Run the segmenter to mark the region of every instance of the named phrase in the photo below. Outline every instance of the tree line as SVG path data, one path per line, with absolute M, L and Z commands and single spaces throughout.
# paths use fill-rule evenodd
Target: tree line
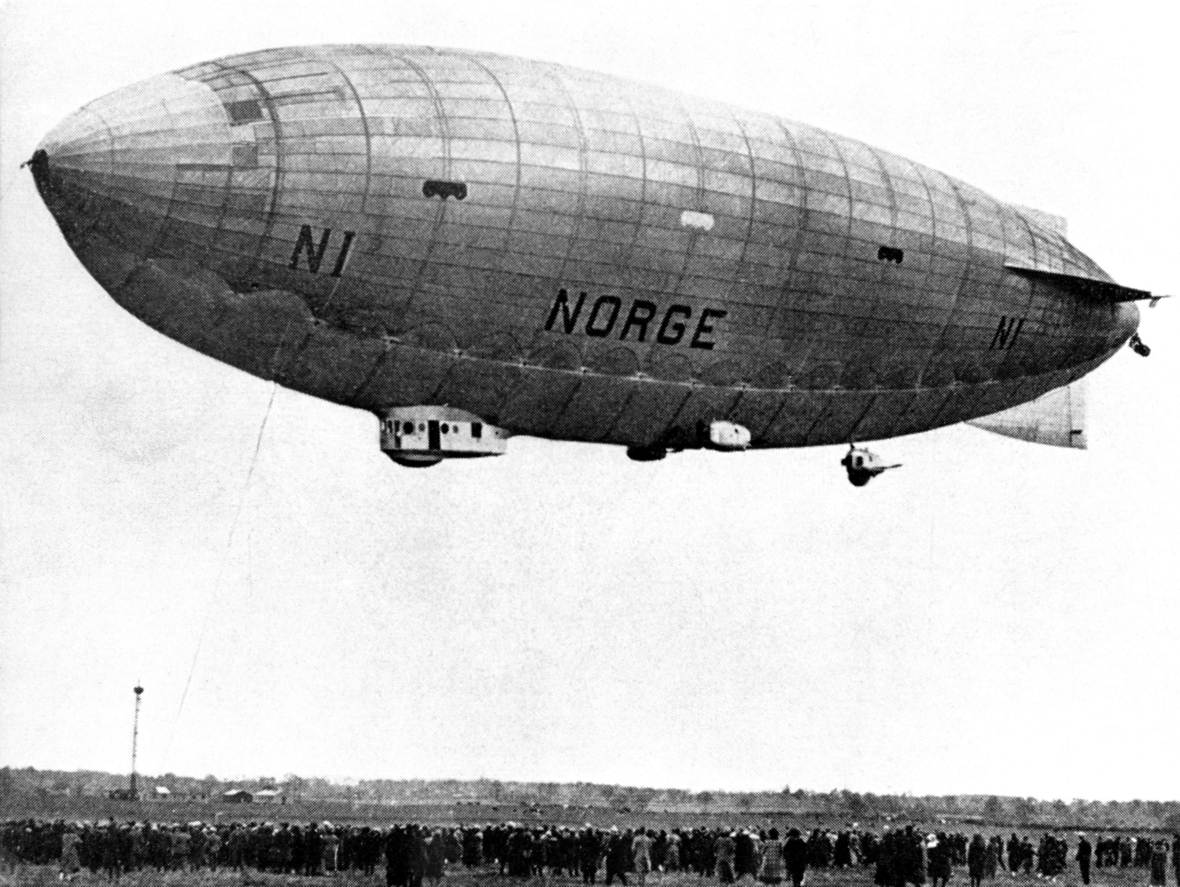
M 210 774 L 200 778 L 167 773 L 138 775 L 139 797 L 151 800 L 160 786 L 171 800 L 213 800 L 234 789 L 278 791 L 280 801 L 303 802 L 325 801 L 372 805 L 407 804 L 452 804 L 606 808 L 629 812 L 662 811 L 707 814 L 781 814 L 841 818 L 851 821 L 900 820 L 1090 827 L 1180 829 L 1180 801 L 1141 800 L 1119 801 L 1043 799 L 994 795 L 940 795 L 880 794 L 839 789 L 828 791 L 784 788 L 777 791 L 686 790 L 578 782 L 574 783 L 439 779 L 364 779 L 345 782 L 293 774 L 227 779 Z M 0 798 L 24 795 L 79 797 L 104 796 L 127 789 L 130 775 L 88 770 L 66 771 L 0 767 Z

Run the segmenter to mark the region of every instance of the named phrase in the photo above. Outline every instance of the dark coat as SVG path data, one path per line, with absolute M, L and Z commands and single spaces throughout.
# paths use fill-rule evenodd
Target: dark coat
M 981 836 L 976 835 L 969 846 L 967 856 L 968 871 L 971 878 L 983 878 L 986 873 L 986 847 Z
M 788 837 L 784 845 L 784 862 L 786 870 L 793 878 L 798 879 L 806 871 L 808 864 L 808 844 L 798 835 L 793 835 Z

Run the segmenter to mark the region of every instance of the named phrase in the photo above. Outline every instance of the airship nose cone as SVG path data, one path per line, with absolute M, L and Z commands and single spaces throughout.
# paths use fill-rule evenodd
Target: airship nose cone
M 129 173 L 147 174 L 155 167 L 169 167 L 178 162 L 224 162 L 227 156 L 229 119 L 226 110 L 215 92 L 206 84 L 174 74 L 164 74 L 123 88 L 91 102 L 66 117 L 39 144 L 56 166 L 110 176 Z
M 114 204 L 148 220 L 164 217 L 173 192 L 177 169 L 187 164 L 227 164 L 231 152 L 228 114 L 214 91 L 208 85 L 173 74 L 166 74 L 137 83 L 91 102 L 69 115 L 43 138 L 30 164 L 43 198 L 73 245 L 71 234 L 90 225 Z M 121 223 L 126 222 L 126 212 L 119 213 Z
M 101 168 L 103 172 L 109 172 L 110 163 L 111 133 L 109 125 L 94 111 L 86 106 L 67 116 L 42 139 L 37 150 L 54 161 L 55 166 L 72 169 Z

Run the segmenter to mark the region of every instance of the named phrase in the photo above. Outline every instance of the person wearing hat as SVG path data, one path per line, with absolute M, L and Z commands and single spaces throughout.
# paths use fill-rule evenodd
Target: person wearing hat
M 664 856 L 664 870 L 671 872 L 675 872 L 679 870 L 681 866 L 681 840 L 679 829 L 674 828 L 668 836 Z
M 645 887 L 646 877 L 652 868 L 652 862 L 651 853 L 653 844 L 652 833 L 643 829 L 638 829 L 632 842 L 632 850 L 633 870 L 636 874 L 640 887 Z
M 738 881 L 745 875 L 756 876 L 757 869 L 754 840 L 748 829 L 743 829 L 735 833 L 734 872 L 735 877 Z
M 601 835 L 587 822 L 578 839 L 578 855 L 583 884 L 592 885 L 596 883 L 597 872 L 603 849 Z
M 59 871 L 60 880 L 70 880 L 82 869 L 79 854 L 79 847 L 81 840 L 75 828 L 71 825 L 64 832 L 61 840 L 62 844 Z
M 1078 842 L 1075 857 L 1078 863 L 1082 882 L 1085 886 L 1090 883 L 1090 868 L 1093 849 L 1085 834 L 1081 832 L 1077 832 Z
M 792 882 L 793 887 L 802 887 L 808 865 L 808 848 L 807 843 L 802 837 L 799 829 L 792 827 L 784 844 L 784 866 Z
M 1168 845 L 1165 840 L 1161 839 L 1150 845 L 1150 882 L 1153 887 L 1162 887 L 1166 886 L 1168 854 Z
M 777 828 L 771 827 L 767 837 L 762 843 L 762 852 L 758 875 L 758 879 L 767 885 L 776 885 L 782 883 L 784 868 L 784 852 Z
M 934 887 L 947 887 L 952 870 L 951 848 L 946 833 L 939 833 L 938 835 L 930 834 L 926 842 L 927 852 L 927 871 Z
M 612 825 L 604 846 L 606 885 L 611 884 L 614 879 L 620 880 L 625 887 L 626 883 L 626 869 L 628 861 L 629 847 L 625 848 L 622 842 L 622 836 L 617 825 Z
M 986 855 L 986 847 L 981 834 L 975 833 L 968 848 L 967 857 L 968 870 L 971 887 L 980 887 L 985 873 Z
M 715 848 L 715 861 L 717 876 L 721 884 L 731 884 L 735 882 L 734 863 L 736 848 L 736 831 L 731 833 L 723 831 L 716 841 Z
M 339 862 L 339 855 L 341 840 L 329 823 L 325 822 L 321 844 L 322 862 L 322 868 L 325 873 L 334 873 L 338 870 Z

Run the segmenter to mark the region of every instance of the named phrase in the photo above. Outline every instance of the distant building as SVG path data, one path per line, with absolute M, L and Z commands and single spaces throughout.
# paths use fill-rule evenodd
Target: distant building
M 170 789 L 163 785 L 158 785 L 154 787 L 153 792 L 154 797 L 161 799 L 166 799 L 170 797 L 172 793 Z
M 252 803 L 254 796 L 244 789 L 232 789 L 224 792 L 222 796 L 223 800 L 233 803 Z
M 254 793 L 254 801 L 258 803 L 281 803 L 280 791 L 276 789 L 261 789 Z

